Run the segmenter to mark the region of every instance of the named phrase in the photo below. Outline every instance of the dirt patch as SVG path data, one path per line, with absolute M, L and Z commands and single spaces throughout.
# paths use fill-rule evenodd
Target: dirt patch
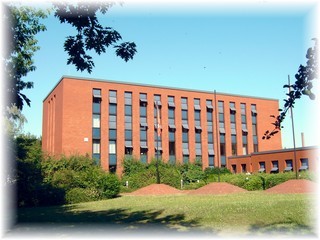
M 241 188 L 228 183 L 223 183 L 219 182 L 221 183 L 211 183 L 198 189 L 191 191 L 188 192 L 188 194 L 193 194 L 197 195 L 206 194 L 225 194 L 236 193 L 247 192 L 247 190 Z
M 133 192 L 126 194 L 127 195 L 136 195 L 134 196 L 141 195 L 165 195 L 180 194 L 184 192 L 165 184 L 151 184 L 151 185 L 141 188 Z
M 317 184 L 314 182 L 308 180 L 300 179 L 296 179 L 292 180 L 289 180 L 283 183 L 273 187 L 266 190 L 264 191 L 267 193 L 281 193 L 285 194 L 296 193 L 316 193 L 317 189 Z

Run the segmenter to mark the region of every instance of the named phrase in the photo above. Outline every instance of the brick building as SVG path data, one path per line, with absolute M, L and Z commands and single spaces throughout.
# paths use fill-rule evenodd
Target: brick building
M 203 91 L 112 81 L 64 76 L 43 101 L 43 123 L 42 146 L 43 150 L 50 154 L 55 155 L 90 154 L 105 170 L 122 172 L 121 162 L 126 155 L 131 155 L 148 163 L 158 153 L 163 161 L 178 162 L 192 162 L 196 159 L 201 159 L 204 168 L 218 166 L 227 166 L 227 160 L 229 156 L 247 155 L 253 152 L 281 149 L 281 133 L 267 141 L 262 140 L 263 133 L 270 128 L 270 115 L 277 115 L 279 106 L 278 100 L 213 92 L 214 91 Z
M 318 149 L 315 145 L 311 147 L 306 147 L 296 148 L 296 154 L 293 149 L 282 149 L 269 151 L 257 152 L 251 153 L 250 155 L 238 156 L 232 156 L 228 158 L 228 162 L 227 166 L 229 170 L 234 173 L 248 173 L 246 172 L 255 173 L 261 172 L 272 173 L 276 173 L 290 171 L 301 171 L 305 170 L 316 171 L 317 167 L 316 165 L 318 161 Z

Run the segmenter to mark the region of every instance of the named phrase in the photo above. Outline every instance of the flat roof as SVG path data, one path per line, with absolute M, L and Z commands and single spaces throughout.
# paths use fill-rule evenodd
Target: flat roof
M 246 155 L 230 156 L 227 158 L 233 159 L 246 157 L 256 155 L 272 154 L 275 153 L 294 152 L 294 148 L 288 148 L 286 149 L 281 149 L 265 151 L 258 152 L 254 152 L 250 154 Z M 317 146 L 308 146 L 304 147 L 299 147 L 295 149 L 296 151 L 311 150 L 319 150 L 319 147 Z
M 76 76 L 63 75 L 57 83 L 44 99 L 43 102 L 47 98 L 60 83 L 62 80 L 67 78 L 75 80 L 88 81 L 93 81 L 106 83 L 121 84 L 137 86 L 149 87 L 156 88 L 167 89 L 184 91 L 193 92 L 203 93 L 210 94 L 214 94 L 214 91 L 207 91 L 195 89 L 191 89 L 174 87 L 165 86 L 148 84 L 137 83 L 121 81 L 110 80 L 95 78 L 78 77 Z M 275 101 L 279 101 L 278 99 L 261 97 L 244 95 L 237 94 L 233 94 L 220 92 L 216 92 L 216 94 L 221 95 L 229 96 L 242 97 L 258 99 Z

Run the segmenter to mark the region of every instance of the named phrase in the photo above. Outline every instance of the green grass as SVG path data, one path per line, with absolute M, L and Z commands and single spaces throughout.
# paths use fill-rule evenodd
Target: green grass
M 119 230 L 120 233 L 144 230 L 152 228 L 172 233 L 183 232 L 202 232 L 222 236 L 226 234 L 257 235 L 263 234 L 306 235 L 314 234 L 314 224 L 316 216 L 312 215 L 315 211 L 314 203 L 317 196 L 304 194 L 269 194 L 261 192 L 251 192 L 249 193 L 208 196 L 179 195 L 175 196 L 125 196 L 109 200 L 56 207 L 18 209 L 18 224 L 36 223 L 38 227 L 42 223 L 48 223 L 51 227 L 67 225 L 76 228 L 87 224 L 100 223 L 93 226 L 106 227 Z

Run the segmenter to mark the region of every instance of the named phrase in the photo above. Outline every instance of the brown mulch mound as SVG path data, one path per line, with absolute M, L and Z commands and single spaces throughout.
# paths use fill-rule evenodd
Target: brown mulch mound
M 141 188 L 133 192 L 126 194 L 127 195 L 165 195 L 180 194 L 184 192 L 165 184 L 151 184 L 151 185 Z
M 273 187 L 266 190 L 264 191 L 267 193 L 281 193 L 285 194 L 296 193 L 316 193 L 317 189 L 317 184 L 314 182 L 308 180 L 300 179 L 296 179 L 292 180 L 289 180 L 283 183 Z
M 247 192 L 247 190 L 241 188 L 228 183 L 222 182 L 219 183 L 215 182 L 216 183 L 211 183 L 200 188 L 192 191 L 189 191 L 188 194 L 193 194 L 197 195 L 204 194 L 225 194 L 236 193 Z

